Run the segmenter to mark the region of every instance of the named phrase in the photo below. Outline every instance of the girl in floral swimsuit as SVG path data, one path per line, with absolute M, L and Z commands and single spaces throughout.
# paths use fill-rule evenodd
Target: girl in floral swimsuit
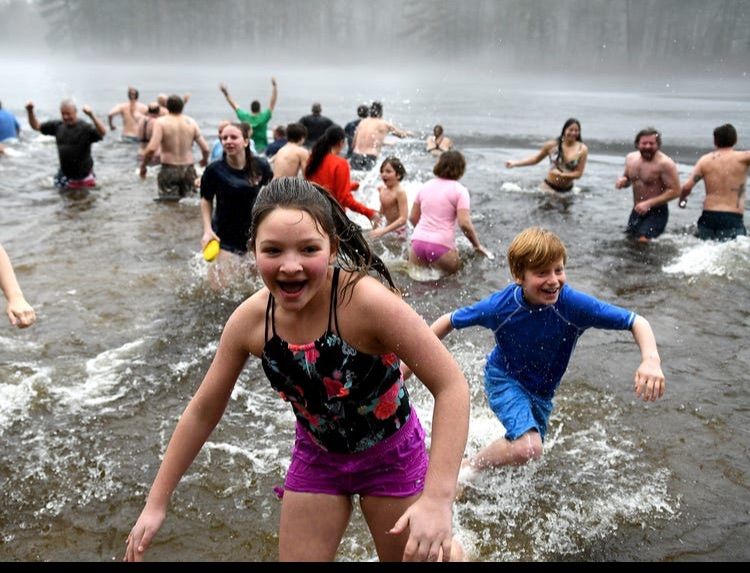
M 282 500 L 278 558 L 284 561 L 314 561 L 333 560 L 352 513 L 352 498 L 357 495 L 380 560 L 458 560 L 463 551 L 452 535 L 452 509 L 456 480 L 468 433 L 469 394 L 466 380 L 454 359 L 416 312 L 400 298 L 385 264 L 371 252 L 359 227 L 349 221 L 339 203 L 323 188 L 301 178 L 276 178 L 259 193 L 253 208 L 250 244 L 265 286 L 240 305 L 227 321 L 213 362 L 197 392 L 178 423 L 143 510 L 129 537 L 124 560 L 140 560 L 163 522 L 172 492 L 220 419 L 248 356 L 258 356 L 273 389 L 291 405 L 296 418 L 296 436 Z M 423 430 L 400 371 L 402 359 L 434 396 L 431 445 L 428 458 Z

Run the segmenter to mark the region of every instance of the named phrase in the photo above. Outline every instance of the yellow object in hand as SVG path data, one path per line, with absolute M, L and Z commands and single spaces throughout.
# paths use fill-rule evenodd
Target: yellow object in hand
M 214 260 L 218 256 L 220 249 L 220 245 L 219 241 L 213 239 L 208 242 L 203 250 L 203 256 L 205 260 L 209 262 Z

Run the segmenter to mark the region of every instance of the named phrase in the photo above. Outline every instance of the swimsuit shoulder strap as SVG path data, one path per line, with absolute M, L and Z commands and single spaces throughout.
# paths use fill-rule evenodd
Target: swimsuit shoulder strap
M 327 328 L 328 332 L 332 332 L 332 324 L 335 324 L 335 333 L 340 334 L 337 318 L 336 308 L 338 300 L 338 284 L 340 269 L 340 267 L 336 266 L 333 271 L 333 276 L 331 290 L 331 299 L 329 311 L 328 324 Z
M 275 327 L 275 301 L 273 296 L 269 291 L 269 294 L 265 316 L 265 336 L 264 340 L 267 342 L 269 339 L 268 333 L 269 329 L 269 315 L 270 317 L 271 329 L 274 337 L 276 336 Z

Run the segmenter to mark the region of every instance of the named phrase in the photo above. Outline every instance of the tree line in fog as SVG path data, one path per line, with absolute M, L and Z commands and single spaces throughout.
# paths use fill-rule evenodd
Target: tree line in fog
M 400 59 L 438 62 L 473 59 L 501 68 L 528 68 L 570 71 L 629 68 L 639 70 L 677 64 L 702 67 L 745 66 L 750 49 L 750 3 L 746 0 L 469 0 L 185 0 L 0 0 L 0 38 L 22 44 L 42 41 L 48 50 L 69 52 L 75 55 L 111 58 L 155 55 L 163 57 L 210 58 L 231 62 L 274 60 L 310 63 L 314 58 L 324 62 L 391 61 L 396 68 Z M 35 29 L 24 30 L 25 22 Z

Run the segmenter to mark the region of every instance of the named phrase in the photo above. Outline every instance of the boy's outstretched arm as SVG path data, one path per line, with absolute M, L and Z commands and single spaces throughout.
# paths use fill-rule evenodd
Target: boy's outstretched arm
M 641 354 L 641 363 L 636 371 L 634 379 L 636 395 L 646 401 L 654 401 L 664 395 L 665 389 L 665 378 L 660 366 L 661 362 L 652 328 L 646 319 L 637 315 L 631 329 L 634 338 L 639 347 Z
M 442 340 L 443 338 L 453 330 L 453 327 L 450 319 L 451 313 L 446 313 L 433 322 L 431 328 L 438 338 Z
M 433 322 L 430 328 L 436 335 L 441 340 L 453 330 L 450 319 L 451 313 L 446 313 Z M 413 374 L 410 368 L 402 363 L 401 369 L 404 380 L 408 379 Z

